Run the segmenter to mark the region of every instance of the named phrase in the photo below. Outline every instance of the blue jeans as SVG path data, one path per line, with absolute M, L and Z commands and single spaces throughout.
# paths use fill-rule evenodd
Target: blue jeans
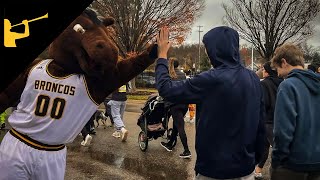
M 111 100 L 108 102 L 108 106 L 109 104 L 111 108 L 111 112 L 112 118 L 114 122 L 115 127 L 117 130 L 121 130 L 122 127 L 125 127 L 123 120 L 123 117 L 126 106 L 126 101 L 117 101 Z

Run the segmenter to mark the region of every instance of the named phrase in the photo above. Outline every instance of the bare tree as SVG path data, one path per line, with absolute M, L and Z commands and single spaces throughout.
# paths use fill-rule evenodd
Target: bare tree
M 196 18 L 200 15 L 205 5 L 203 0 L 115 0 L 98 0 L 92 5 L 102 13 L 114 17 L 116 21 L 115 25 L 116 37 L 115 41 L 119 48 L 122 55 L 125 56 L 129 53 L 138 53 L 145 49 L 150 40 L 154 39 L 159 30 L 160 26 L 166 25 L 171 29 L 170 38 L 174 40 L 178 44 L 183 42 L 187 34 L 191 29 L 191 27 Z
M 230 6 L 224 3 L 222 5 L 226 12 L 225 21 L 227 24 L 239 31 L 240 36 L 247 41 L 253 44 L 254 48 L 258 50 L 261 56 L 267 61 L 271 58 L 276 48 L 284 43 L 288 41 L 298 43 L 303 41 L 312 35 L 313 31 L 312 22 L 320 11 L 320 0 L 231 0 L 233 6 Z
M 171 49 L 168 54 L 169 57 L 176 57 L 179 62 L 185 69 L 192 69 L 193 65 L 194 64 L 195 64 L 198 58 L 198 44 L 186 44 L 184 45 L 183 45 L 171 48 Z M 204 55 L 204 53 L 203 53 L 200 55 Z
M 319 68 L 320 66 L 320 53 L 316 52 L 313 54 L 312 61 L 312 63 L 310 64 L 314 65 L 314 66 Z
M 300 44 L 299 45 L 302 50 L 303 50 L 305 62 L 308 63 L 312 61 L 313 57 L 313 56 L 316 52 L 316 48 L 314 46 L 310 45 L 305 42 L 304 42 Z
M 134 55 L 143 51 L 155 38 L 161 26 L 168 26 L 170 30 L 170 39 L 174 40 L 175 44 L 181 44 L 184 40 L 191 29 L 192 24 L 200 15 L 205 6 L 204 0 L 97 0 L 92 3 L 92 5 L 97 11 L 103 15 L 110 16 L 115 18 L 114 33 L 112 37 L 119 49 L 120 55 L 123 57 Z M 135 92 L 135 78 L 131 82 L 133 90 Z

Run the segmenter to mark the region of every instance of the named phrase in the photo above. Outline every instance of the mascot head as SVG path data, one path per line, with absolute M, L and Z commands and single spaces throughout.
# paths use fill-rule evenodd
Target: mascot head
M 49 56 L 54 59 L 54 62 L 66 72 L 71 73 L 82 73 L 92 77 L 100 77 L 108 71 L 112 71 L 116 66 L 118 55 L 118 49 L 111 39 L 110 32 L 108 27 L 114 23 L 114 19 L 107 17 L 99 17 L 95 11 L 89 8 L 87 8 L 84 12 L 71 23 L 51 44 L 49 47 Z

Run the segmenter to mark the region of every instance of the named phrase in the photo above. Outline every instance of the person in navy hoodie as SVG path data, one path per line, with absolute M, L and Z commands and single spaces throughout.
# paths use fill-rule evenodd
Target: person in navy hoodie
M 276 49 L 274 56 L 271 61 L 273 66 L 276 68 L 279 76 L 286 79 L 278 87 L 277 97 L 274 114 L 274 144 L 272 154 L 271 169 L 271 180 L 320 180 L 320 112 L 320 75 L 311 71 L 304 69 L 304 59 L 302 50 L 293 44 L 284 44 Z
M 263 100 L 262 91 L 259 78 L 254 72 L 246 68 L 240 63 L 239 44 L 239 35 L 234 29 L 224 26 L 220 26 L 212 29 L 204 35 L 203 40 L 207 53 L 214 68 L 182 81 L 172 81 L 168 73 L 168 66 L 167 53 L 170 47 L 168 27 L 162 27 L 157 37 L 158 49 L 158 57 L 155 69 L 156 75 L 156 86 L 160 95 L 172 102 L 181 103 L 190 103 L 201 104 L 200 116 L 196 131 L 196 146 L 195 144 L 197 158 L 195 167 L 196 175 L 196 179 L 254 179 L 254 173 L 255 165 L 260 162 L 264 149 L 264 144 L 265 132 L 263 119 L 265 114 Z

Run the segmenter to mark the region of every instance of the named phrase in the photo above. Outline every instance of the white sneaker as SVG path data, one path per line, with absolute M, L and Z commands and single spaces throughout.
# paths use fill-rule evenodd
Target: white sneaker
M 93 137 L 88 134 L 85 138 L 86 139 L 82 141 L 81 144 L 83 146 L 89 146 L 91 142 L 92 138 Z
M 121 136 L 119 131 L 116 131 L 111 135 L 116 138 L 120 138 Z
M 128 130 L 124 129 L 126 128 L 121 128 L 121 138 L 123 142 L 126 141 L 128 134 Z

